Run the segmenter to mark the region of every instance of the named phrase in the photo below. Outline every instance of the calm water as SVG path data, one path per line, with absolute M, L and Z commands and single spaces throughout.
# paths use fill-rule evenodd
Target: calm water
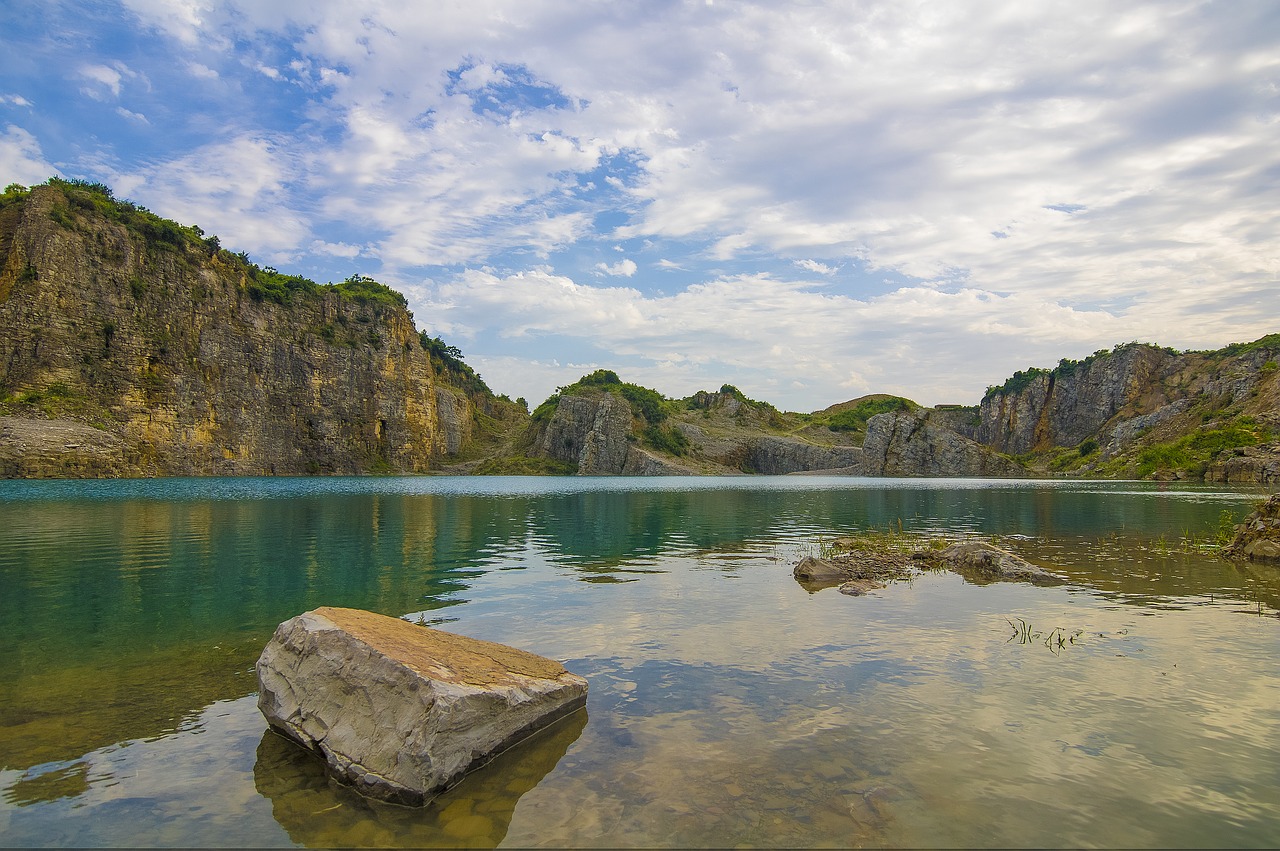
M 1180 538 L 1214 532 L 1224 509 L 1242 516 L 1261 494 L 1250 490 L 1130 483 L 1000 482 L 789 477 L 714 479 L 254 479 L 0 483 L 0 845 L 286 846 L 290 845 L 653 846 L 1276 846 L 1280 840 L 1280 571 L 1180 551 Z M 590 681 L 589 707 L 476 774 L 423 810 L 372 804 L 327 781 L 316 759 L 270 733 L 256 708 L 253 663 L 278 622 L 320 604 L 365 608 L 548 654 Z M 1018 552 L 1071 577 L 1068 586 L 972 585 L 951 574 L 930 574 L 859 599 L 804 590 L 789 575 L 793 563 L 835 533 L 899 525 L 908 530 L 1010 536 Z M 1054 629 L 1074 639 L 1061 647 L 1043 640 Z M 1020 617 L 1038 638 L 1012 632 Z

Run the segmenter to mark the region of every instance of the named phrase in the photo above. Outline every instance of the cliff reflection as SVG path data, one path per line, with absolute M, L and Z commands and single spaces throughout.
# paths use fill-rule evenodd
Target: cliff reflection
M 583 732 L 587 722 L 587 711 L 583 708 L 497 757 L 493 762 L 467 776 L 460 784 L 423 808 L 409 808 L 371 800 L 327 778 L 321 758 L 268 729 L 258 747 L 253 779 L 258 793 L 271 800 L 273 817 L 295 843 L 310 847 L 494 847 L 505 838 L 518 801 L 552 771 Z

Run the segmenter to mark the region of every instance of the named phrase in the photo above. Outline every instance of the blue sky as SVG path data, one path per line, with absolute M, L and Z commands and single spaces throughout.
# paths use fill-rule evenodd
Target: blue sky
M 1139 339 L 1182 348 L 1213 348 L 1280 330 L 1280 5 L 1271 2 L 1007 3 L 539 2 L 398 3 L 357 0 L 125 0 L 114 2 L 41 2 L 0 6 L 0 181 L 34 184 L 53 174 L 101 181 L 160 214 L 201 227 L 261 263 L 326 282 L 365 273 L 405 292 L 419 326 L 457 346 L 496 391 L 536 401 L 600 366 L 675 397 L 728 382 L 788 410 L 813 410 L 870 392 L 895 392 L 925 403 L 976 403 L 985 388 L 1017 370 Z

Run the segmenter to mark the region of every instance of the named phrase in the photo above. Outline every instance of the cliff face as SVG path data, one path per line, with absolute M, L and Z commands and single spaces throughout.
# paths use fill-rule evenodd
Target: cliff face
M 550 416 L 544 421 L 530 424 L 531 454 L 573 465 L 579 475 L 689 475 L 693 471 L 637 445 L 636 418 L 627 400 L 613 393 L 598 389 L 582 389 L 560 395 Z
M 1101 427 L 1123 410 L 1153 409 L 1167 402 L 1163 382 L 1178 369 L 1178 356 L 1153 346 L 1131 345 L 1120 347 L 1108 356 L 1092 359 L 1073 369 L 1063 367 L 1034 375 L 1025 386 L 988 395 L 981 403 L 977 440 L 1000 451 L 1017 454 L 1055 446 L 1074 446 L 1097 433 Z
M 1271 442 L 1280 427 L 1280 334 L 1249 343 L 1232 345 L 1216 351 L 1179 353 L 1145 344 L 1127 344 L 1078 362 L 1064 361 L 1057 369 L 1022 372 L 985 396 L 981 408 L 977 439 L 995 449 L 1016 454 L 1033 453 L 1053 470 L 1108 477 L 1206 478 L 1210 480 L 1266 483 L 1275 480 L 1280 453 Z M 1067 448 L 1079 449 L 1075 455 L 1061 451 Z
M 1024 477 L 1029 472 L 1018 463 L 956 432 L 949 421 L 955 418 L 923 410 L 918 412 L 878 414 L 870 419 L 862 448 L 861 473 L 873 476 L 955 476 L 978 477 Z
M 231 475 L 429 471 L 443 457 L 461 451 L 473 436 L 476 409 L 494 406 L 491 394 L 468 392 L 445 381 L 425 349 L 401 298 L 377 285 L 350 293 L 333 288 L 264 291 L 251 266 L 208 241 L 121 208 L 87 190 L 50 184 L 0 209 L 0 398 L 9 416 L 0 432 L 0 474 L 8 476 L 145 475 Z M 63 441 L 58 429 L 76 432 Z

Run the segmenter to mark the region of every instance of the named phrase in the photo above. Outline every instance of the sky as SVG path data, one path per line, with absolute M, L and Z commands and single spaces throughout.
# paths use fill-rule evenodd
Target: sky
M 496 392 L 537 402 L 597 367 L 675 398 L 730 383 L 785 410 L 812 411 L 871 392 L 899 393 L 923 404 L 973 404 L 1013 372 L 1133 341 L 1206 350 L 1280 330 L 1280 5 L 1273 2 L 791 2 L 532 0 L 403 3 L 348 0 L 46 0 L 0 4 L 0 182 L 32 185 L 55 175 L 107 183 L 117 195 L 208 233 L 260 264 L 327 283 L 364 273 L 405 293 L 418 327 L 455 345 Z

